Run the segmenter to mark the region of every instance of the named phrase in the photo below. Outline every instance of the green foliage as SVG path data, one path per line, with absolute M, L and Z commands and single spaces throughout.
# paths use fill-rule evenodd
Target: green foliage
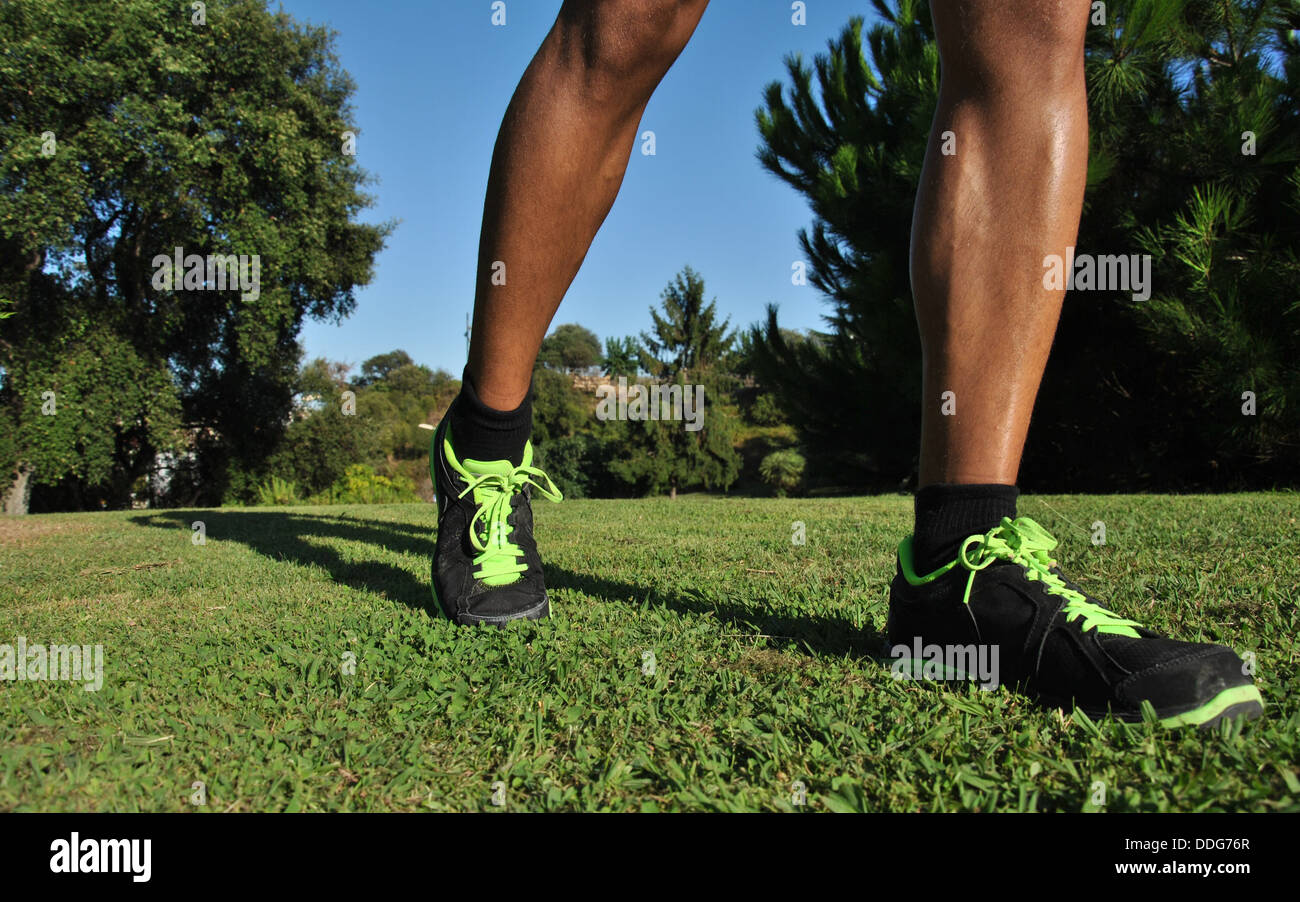
M 559 326 L 542 341 L 537 359 L 538 364 L 571 372 L 582 371 L 595 366 L 602 361 L 601 346 L 598 337 L 592 332 L 579 324 L 564 324 Z
M 610 421 L 603 423 L 599 434 L 610 474 L 633 494 L 646 495 L 666 492 L 675 497 L 678 491 L 698 488 L 726 491 L 739 477 L 741 459 L 734 446 L 734 436 L 739 425 L 734 407 L 716 399 L 706 386 L 702 416 L 703 428 L 696 431 L 687 429 L 684 421 L 671 419 Z
M 259 503 L 265 506 L 300 504 L 301 500 L 296 484 L 283 479 L 277 476 L 273 476 L 258 488 L 257 496 Z
M 537 367 L 533 375 L 533 439 L 536 444 L 546 444 L 554 440 L 572 436 L 583 430 L 590 429 L 594 418 L 594 408 L 588 396 L 574 388 L 571 378 L 566 374 L 544 367 Z
M 385 457 L 402 460 L 408 460 L 428 455 L 429 433 L 419 428 L 421 423 L 433 423 L 436 414 L 447 407 L 459 389 L 459 382 L 442 370 L 434 371 L 422 365 L 407 364 L 392 369 L 384 378 L 357 392 L 357 417 L 375 432 L 375 439 Z
M 621 338 L 607 337 L 605 341 L 605 352 L 601 364 L 604 374 L 608 377 L 624 376 L 633 379 L 637 374 L 642 351 L 640 344 L 635 336 L 626 336 Z
M 830 333 L 798 336 L 779 328 L 775 308 L 769 308 L 767 321 L 752 330 L 754 365 L 761 382 L 779 395 L 780 407 L 798 428 L 811 461 L 821 473 L 862 483 L 893 483 L 912 470 L 917 442 L 917 410 L 920 400 L 920 355 L 908 273 L 910 226 L 914 196 L 937 97 L 938 59 L 927 5 L 902 1 L 894 9 L 876 0 L 881 20 L 864 38 L 861 18 L 853 18 L 810 69 L 798 56 L 786 59 L 791 98 L 787 104 L 780 82 L 768 85 L 756 120 L 763 142 L 758 152 L 759 163 L 807 197 L 815 218 L 811 228 L 799 231 L 799 242 L 808 262 L 808 281 L 831 301 Z
M 354 382 L 357 388 L 366 387 L 375 383 L 387 380 L 394 371 L 402 367 L 412 366 L 414 362 L 407 352 L 401 349 L 372 357 L 361 364 L 361 377 Z
M 355 464 L 347 467 L 343 476 L 325 491 L 311 498 L 310 502 L 314 504 L 368 504 L 413 503 L 419 501 L 413 482 L 403 477 L 387 477 L 374 472 L 364 464 Z
M 429 433 L 418 426 L 437 420 L 459 389 L 459 383 L 443 371 L 401 361 L 410 359 L 401 350 L 370 359 L 369 383 L 355 391 L 355 406 L 349 414 L 344 392 L 352 390 L 347 380 L 347 367 L 317 358 L 301 367 L 296 385 L 298 402 L 281 441 L 266 463 L 263 471 L 296 483 L 310 496 L 331 492 L 344 483 L 351 466 L 360 465 L 365 470 L 428 457 Z M 232 494 L 231 500 L 240 500 L 248 491 Z
M 1156 259 L 1180 259 L 1139 319 L 1179 380 L 1173 387 L 1184 393 L 1182 415 L 1198 424 L 1195 430 L 1178 429 L 1184 440 L 1198 442 L 1210 457 L 1236 470 L 1256 469 L 1281 475 L 1284 468 L 1293 470 L 1300 455 L 1300 312 L 1293 290 L 1300 280 L 1295 247 L 1260 246 L 1265 239 L 1249 229 L 1247 200 L 1221 184 L 1197 191 L 1173 222 L 1143 232 L 1143 245 Z M 1300 207 L 1300 187 L 1293 189 L 1294 201 Z M 1242 413 L 1249 397 L 1254 414 Z
M 789 421 L 785 412 L 781 409 L 779 399 L 772 393 L 759 393 L 746 413 L 749 421 L 756 425 L 766 427 L 783 425 Z
M 773 488 L 777 497 L 782 497 L 799 486 L 802 480 L 806 464 L 804 457 L 792 449 L 785 449 L 773 452 L 764 458 L 760 466 L 760 474 L 764 482 Z
M 18 464 L 32 471 L 34 484 L 48 488 L 43 506 L 128 506 L 133 484 L 148 471 L 156 452 L 179 450 L 182 446 L 180 427 L 181 407 L 176 388 L 164 362 L 146 357 L 119 330 L 125 327 L 107 311 L 97 322 L 70 312 L 66 320 L 33 336 L 26 332 L 31 322 L 19 322 L 10 334 L 20 336 L 28 352 L 7 359 L 0 403 L 12 425 L 4 483 Z
M 265 465 L 268 471 L 300 485 L 308 495 L 324 491 L 343 477 L 349 466 L 378 459 L 382 455 L 381 432 L 360 415 L 345 415 L 335 399 L 291 423 L 282 441 Z M 362 409 L 358 401 L 358 412 Z
M 728 332 L 729 319 L 716 323 L 716 300 L 704 303 L 705 288 L 703 278 L 687 265 L 660 294 L 663 313 L 650 308 L 653 327 L 651 333 L 641 333 L 640 366 L 655 378 L 670 381 L 678 376 L 696 380 L 711 369 L 730 348 L 735 336 Z
M 368 178 L 342 146 L 342 133 L 356 130 L 348 103 L 354 86 L 334 55 L 332 34 L 325 28 L 298 25 L 260 0 L 208 0 L 205 26 L 192 25 L 188 6 L 142 0 L 108 4 L 61 0 L 13 0 L 0 5 L 0 105 L 0 295 L 15 300 L 15 315 L 0 323 L 0 367 L 11 373 L 11 399 L 26 398 L 43 389 L 14 364 L 42 352 L 33 342 L 64 319 L 112 318 L 136 361 L 166 361 L 200 460 L 193 484 L 208 501 L 220 499 L 236 473 L 255 471 L 276 444 L 289 407 L 299 351 L 296 339 L 305 318 L 336 319 L 352 312 L 356 287 L 371 280 L 373 260 L 391 228 L 354 221 L 372 201 L 362 190 Z M 86 494 L 87 480 L 140 467 L 142 446 L 122 444 L 108 467 L 102 449 L 83 452 L 77 444 L 37 447 L 20 442 L 20 454 L 42 482 L 71 478 L 73 495 Z M 188 255 L 257 255 L 260 284 L 254 291 L 161 288 L 154 275 L 179 246 Z M 73 430 L 62 426 L 38 433 L 42 442 L 72 441 Z M 99 381 L 128 392 L 131 383 L 102 368 Z
M 598 436 L 585 432 L 550 440 L 535 447 L 535 465 L 541 467 L 560 489 L 566 499 L 613 496 L 627 493 L 608 472 L 607 461 L 616 451 Z
M 735 337 L 728 333 L 728 322 L 716 323 L 716 301 L 704 303 L 705 286 L 702 277 L 687 265 L 661 293 L 663 313 L 651 309 L 653 331 L 641 334 L 640 367 L 649 372 L 659 385 L 674 385 L 694 405 L 697 385 L 704 387 L 702 408 L 692 410 L 702 428 L 687 429 L 685 399 L 679 412 L 682 419 L 667 419 L 674 411 L 660 411 L 660 419 L 603 422 L 598 430 L 610 474 L 628 490 L 638 494 L 668 493 L 674 498 L 679 490 L 694 488 L 727 490 L 739 476 L 741 459 L 733 444 L 739 413 L 728 399 L 734 378 L 720 370 L 719 363 L 728 353 Z
M 16 425 L 13 421 L 9 411 L 0 406 L 0 498 L 11 485 L 16 474 L 19 461 L 16 437 Z

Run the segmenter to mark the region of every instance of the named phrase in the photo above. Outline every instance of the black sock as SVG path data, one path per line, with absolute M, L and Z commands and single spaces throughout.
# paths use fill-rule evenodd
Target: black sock
M 925 575 L 954 559 L 962 542 L 971 535 L 985 533 L 999 524 L 1003 517 L 1015 518 L 1018 489 L 1015 485 L 991 484 L 939 484 L 926 485 L 915 495 L 915 521 L 913 539 L 914 570 L 917 575 Z
M 461 460 L 493 461 L 507 459 L 517 466 L 522 462 L 523 451 L 532 429 L 532 384 L 520 406 L 511 411 L 501 411 L 487 406 L 479 399 L 467 367 L 463 374 L 461 391 L 447 413 L 455 454 Z

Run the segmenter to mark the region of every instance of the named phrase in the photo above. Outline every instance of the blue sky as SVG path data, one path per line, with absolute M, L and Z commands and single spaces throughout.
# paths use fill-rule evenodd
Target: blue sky
M 507 25 L 491 25 L 491 0 L 282 0 L 280 6 L 297 19 L 337 30 L 336 52 L 356 82 L 357 162 L 379 180 L 370 189 L 378 203 L 362 216 L 367 221 L 401 220 L 378 262 L 373 283 L 359 291 L 357 311 L 340 325 L 309 322 L 301 335 L 308 355 L 358 363 L 373 355 L 401 347 L 422 363 L 458 374 L 465 363 L 465 317 L 471 311 L 479 228 L 492 147 L 510 95 L 561 6 L 559 0 L 507 0 Z M 812 221 L 803 196 L 761 169 L 754 156 L 759 141 L 753 117 L 766 83 L 784 78 L 784 55 L 798 51 L 810 62 L 856 13 L 871 19 L 865 0 L 807 0 L 807 25 L 792 25 L 790 0 L 713 0 L 691 42 L 663 81 L 640 126 L 656 133 L 656 156 L 633 153 L 622 191 L 553 324 L 579 322 L 601 336 L 636 334 L 650 326 L 648 310 L 668 282 L 687 263 L 701 273 L 722 314 L 738 327 L 762 318 L 767 302 L 779 303 L 783 327 L 818 328 L 828 307 L 815 288 L 790 284 L 791 264 L 801 258 L 796 233 Z

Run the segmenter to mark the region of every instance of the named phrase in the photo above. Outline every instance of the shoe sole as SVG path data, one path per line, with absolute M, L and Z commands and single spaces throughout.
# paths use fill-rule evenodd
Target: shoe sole
M 1191 725 L 1204 729 L 1211 728 L 1223 720 L 1239 718 L 1253 719 L 1263 715 L 1263 699 L 1255 685 L 1247 685 L 1228 688 L 1217 694 L 1212 700 L 1189 711 L 1177 715 L 1161 718 L 1160 725 L 1167 727 L 1177 727 Z
M 1254 684 L 1227 688 L 1221 691 L 1209 701 L 1181 713 L 1160 718 L 1159 723 L 1164 728 L 1176 728 L 1184 726 L 1195 726 L 1202 730 L 1211 729 L 1221 721 L 1239 719 L 1251 720 L 1261 716 L 1264 708 L 1262 697 Z M 903 658 L 894 660 L 891 669 L 896 677 L 929 682 L 981 682 L 979 677 L 956 668 L 945 666 L 943 678 L 923 676 L 926 661 L 922 659 Z M 1111 711 L 1080 709 L 1091 718 L 1101 719 L 1109 715 L 1126 722 L 1141 722 L 1141 714 L 1115 714 Z M 1042 698 L 1038 698 L 1041 705 L 1069 710 L 1073 705 Z
M 1202 730 L 1211 729 L 1221 721 L 1242 718 L 1248 720 L 1257 718 L 1263 714 L 1264 706 L 1262 697 L 1255 685 L 1241 685 L 1222 690 L 1208 701 L 1182 712 L 1160 716 L 1158 722 L 1160 726 L 1171 729 L 1186 726 L 1195 726 Z M 1118 720 L 1130 723 L 1142 722 L 1143 718 L 1141 712 L 1125 712 L 1117 714 L 1111 711 L 1101 711 L 1082 709 L 1087 716 L 1098 719 L 1112 714 Z

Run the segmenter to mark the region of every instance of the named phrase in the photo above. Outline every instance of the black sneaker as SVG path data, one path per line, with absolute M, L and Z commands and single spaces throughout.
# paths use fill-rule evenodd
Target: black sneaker
M 493 624 L 499 626 L 516 619 L 538 620 L 549 614 L 549 603 L 533 532 L 530 493 L 534 488 L 547 499 L 560 502 L 562 494 L 545 473 L 530 465 L 534 455 L 531 442 L 526 443 L 520 467 L 507 460 L 489 462 L 456 459 L 446 416 L 433 436 L 430 459 L 438 513 L 438 529 L 432 565 L 433 593 L 443 613 L 456 624 Z
M 990 688 L 1002 683 L 1021 689 L 1049 707 L 1078 708 L 1091 717 L 1112 716 L 1130 722 L 1142 719 L 1142 702 L 1149 701 L 1163 726 L 1210 726 L 1225 718 L 1260 716 L 1264 702 L 1237 654 L 1225 646 L 1173 640 L 1119 617 L 1065 578 L 1049 554 L 1058 543 L 1034 520 L 1006 518 L 987 534 L 966 538 L 955 560 L 923 577 L 913 572 L 911 536 L 898 548 L 898 572 L 892 585 L 887 629 L 896 675 L 982 680 Z

